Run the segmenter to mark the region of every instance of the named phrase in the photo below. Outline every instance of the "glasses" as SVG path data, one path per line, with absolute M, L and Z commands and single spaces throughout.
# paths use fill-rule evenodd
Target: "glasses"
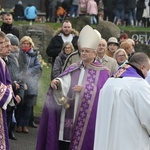
M 117 55 L 117 57 L 125 57 L 125 55 Z
M 65 49 L 70 49 L 72 47 L 65 47 Z
M 89 50 L 87 49 L 85 50 L 81 50 L 81 53 L 89 53 L 93 52 L 93 50 Z

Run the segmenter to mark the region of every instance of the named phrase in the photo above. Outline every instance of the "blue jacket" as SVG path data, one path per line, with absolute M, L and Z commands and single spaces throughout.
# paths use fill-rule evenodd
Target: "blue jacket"
M 37 16 L 37 10 L 35 6 L 27 6 L 24 11 L 24 16 L 25 14 L 26 19 L 35 19 Z
M 21 52 L 20 59 L 22 59 L 22 63 L 21 60 L 19 61 L 20 65 L 22 68 L 21 73 L 22 71 L 22 76 L 23 80 L 27 85 L 27 90 L 25 91 L 25 95 L 32 95 L 37 96 L 38 92 L 38 82 L 42 72 L 42 69 L 39 61 L 37 55 L 37 51 L 35 50 L 31 50 L 26 53 L 25 53 L 21 50 L 19 51 Z

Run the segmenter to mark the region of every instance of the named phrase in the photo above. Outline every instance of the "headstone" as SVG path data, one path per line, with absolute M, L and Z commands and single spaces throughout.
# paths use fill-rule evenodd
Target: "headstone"
M 35 24 L 31 26 L 29 25 L 25 25 L 27 24 L 23 25 L 22 24 L 20 25 L 15 26 L 19 29 L 20 33 L 20 39 L 24 36 L 28 35 L 29 36 L 32 38 L 35 45 L 35 49 L 39 50 L 43 59 L 46 60 L 48 59 L 48 57 L 46 53 L 46 49 L 49 44 L 54 32 L 50 26 L 42 24 L 37 24 L 37 25 Z
M 27 30 L 27 35 L 31 37 L 35 45 L 35 49 L 39 51 L 41 54 L 44 49 L 45 49 L 44 44 L 44 33 L 42 31 L 38 30 L 30 29 L 31 30 Z
M 119 27 L 114 24 L 114 23 L 107 21 L 100 21 L 96 28 L 101 34 L 103 36 L 101 37 L 107 40 L 111 37 L 116 37 L 117 39 L 120 33 L 120 29 L 118 28 Z
M 86 25 L 90 25 L 90 16 L 83 16 L 79 17 L 75 17 L 69 18 L 69 21 L 72 23 L 72 27 L 78 31 L 80 32 L 82 28 Z

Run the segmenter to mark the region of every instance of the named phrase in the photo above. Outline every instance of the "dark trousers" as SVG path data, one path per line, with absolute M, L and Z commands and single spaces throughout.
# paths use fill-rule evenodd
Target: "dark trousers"
M 7 114 L 7 123 L 8 131 L 9 133 L 14 130 L 15 126 L 15 123 L 12 122 L 12 118 L 13 112 L 15 108 L 16 107 L 12 107 L 8 105 L 7 108 L 7 112 L 6 110 Z
M 31 112 L 31 109 L 32 107 L 28 105 L 24 104 L 25 105 L 18 105 L 17 110 L 17 118 L 16 116 L 17 122 L 17 126 L 28 126 Z
M 60 150 L 69 150 L 70 142 L 59 141 L 59 144 Z
M 108 16 L 108 21 L 113 22 L 114 22 L 115 14 L 116 13 L 112 10 L 104 10 L 104 21 L 105 19 L 106 21 Z
M 34 107 L 32 105 L 31 110 L 31 112 L 29 121 L 29 125 L 32 125 L 34 121 Z

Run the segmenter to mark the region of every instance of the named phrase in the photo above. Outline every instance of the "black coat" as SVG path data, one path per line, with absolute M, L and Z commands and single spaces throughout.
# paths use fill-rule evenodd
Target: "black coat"
M 126 0 L 126 7 L 129 9 L 135 9 L 136 7 L 136 0 Z
M 7 57 L 7 61 L 5 60 L 7 66 L 12 80 L 12 84 L 14 95 L 19 95 L 21 99 L 22 100 L 23 100 L 24 94 L 24 83 L 21 78 L 22 78 L 20 72 L 19 68 L 19 64 L 17 60 L 14 56 L 15 55 L 11 55 L 11 54 Z M 18 89 L 16 89 L 16 83 L 15 85 L 14 81 L 18 83 L 20 86 L 20 88 Z
M 65 61 L 68 56 L 68 55 L 61 51 L 57 57 L 56 57 L 52 71 L 52 79 L 56 78 L 57 77 L 61 74 Z
M 112 11 L 113 8 L 114 10 L 116 3 L 115 5 L 115 1 L 113 0 L 102 0 L 103 2 L 104 8 L 105 10 Z
M 127 2 L 127 0 L 114 0 L 113 3 L 114 6 L 115 4 L 115 8 L 118 10 L 122 10 L 123 9 L 124 11 L 125 7 L 125 6 Z
M 1 32 L 2 30 L 5 34 L 9 34 L 10 33 L 17 36 L 19 38 L 20 38 L 19 35 L 20 37 L 19 32 L 20 31 L 16 28 L 12 26 L 14 25 L 10 24 L 3 23 L 1 27 Z
M 24 7 L 22 5 L 18 4 L 16 4 L 14 10 L 13 17 L 16 18 L 19 16 L 22 17 L 24 17 Z
M 46 50 L 47 55 L 50 57 L 52 57 L 52 66 L 54 63 L 55 59 L 61 51 L 62 49 L 62 47 L 64 43 L 60 35 L 59 34 L 60 32 L 54 36 L 51 40 L 49 45 L 48 46 Z M 73 31 L 74 36 L 72 42 L 73 45 L 75 49 L 78 49 L 77 43 L 78 39 L 77 33 L 76 35 Z
M 145 0 L 138 0 L 136 6 L 137 7 L 136 14 L 136 18 L 139 23 L 142 19 L 143 12 L 146 7 L 145 4 Z

